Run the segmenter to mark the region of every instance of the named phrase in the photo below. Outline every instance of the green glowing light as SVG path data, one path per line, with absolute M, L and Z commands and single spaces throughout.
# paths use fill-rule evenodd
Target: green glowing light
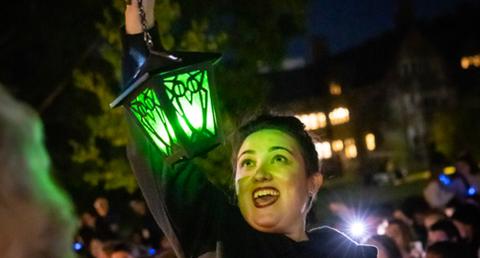
M 150 88 L 145 88 L 130 104 L 130 109 L 150 137 L 154 142 L 166 155 L 170 155 L 172 152 L 172 145 L 178 142 L 171 124 L 168 120 L 166 114 L 162 109 L 159 101 L 154 91 Z
M 195 138 L 199 136 L 198 134 L 205 133 L 215 134 L 215 116 L 210 95 L 209 80 L 207 70 L 196 70 L 193 71 L 165 78 L 164 83 L 169 101 L 171 102 L 176 110 L 177 119 L 185 134 L 194 141 Z

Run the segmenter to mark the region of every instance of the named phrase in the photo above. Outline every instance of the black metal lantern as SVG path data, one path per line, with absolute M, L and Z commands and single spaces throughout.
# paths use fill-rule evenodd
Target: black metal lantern
M 190 158 L 200 154 L 219 144 L 219 126 L 214 102 L 213 75 L 212 68 L 222 55 L 214 53 L 180 52 L 173 52 L 162 55 L 152 54 L 138 74 L 137 78 L 126 89 L 121 95 L 110 104 L 111 108 L 122 104 L 134 118 L 147 135 L 165 156 L 171 164 L 183 158 Z
M 150 54 L 146 62 L 139 70 L 133 80 L 120 95 L 109 105 L 113 108 L 122 104 L 149 138 L 165 157 L 166 161 L 171 164 L 185 158 L 190 158 L 206 152 L 220 143 L 218 117 L 215 107 L 215 98 L 213 72 L 213 66 L 222 56 L 217 53 L 185 52 L 154 52 L 149 45 Z

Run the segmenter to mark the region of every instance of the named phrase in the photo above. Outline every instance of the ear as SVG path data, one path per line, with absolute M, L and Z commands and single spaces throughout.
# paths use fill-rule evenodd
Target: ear
M 316 194 L 323 183 L 323 176 L 320 172 L 316 172 L 309 176 L 308 181 L 309 179 L 309 186 L 308 184 L 309 190 L 309 192 L 314 192 L 312 193 Z

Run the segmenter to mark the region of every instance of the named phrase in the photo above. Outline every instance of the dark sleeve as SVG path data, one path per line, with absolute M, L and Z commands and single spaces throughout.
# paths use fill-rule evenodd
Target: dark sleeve
M 368 245 L 357 245 L 357 247 L 356 254 L 353 256 L 351 257 L 366 258 L 376 258 L 377 256 L 377 252 L 378 252 L 376 247 Z M 348 257 L 350 257 L 349 255 Z
M 215 250 L 218 228 L 222 210 L 228 204 L 226 196 L 212 184 L 208 181 L 204 173 L 191 162 L 184 161 L 172 167 L 164 163 L 159 152 L 151 143 L 132 119 L 128 117 L 131 139 L 128 148 L 128 157 L 138 183 L 152 214 L 162 230 L 172 244 L 179 257 L 195 257 L 205 252 Z M 124 80 L 128 80 L 135 72 L 142 63 L 142 57 L 145 58 L 147 53 L 143 41 L 143 35 L 124 35 L 124 53 L 123 64 Z
M 144 41 L 144 37 L 143 33 L 135 34 L 126 34 L 124 26 L 120 30 L 122 42 L 122 73 L 123 85 L 127 85 L 131 81 L 135 74 L 139 69 L 145 62 L 148 57 L 149 53 L 148 49 Z M 159 39 L 158 28 L 155 26 L 148 30 L 154 41 L 154 50 L 163 52 L 164 48 Z

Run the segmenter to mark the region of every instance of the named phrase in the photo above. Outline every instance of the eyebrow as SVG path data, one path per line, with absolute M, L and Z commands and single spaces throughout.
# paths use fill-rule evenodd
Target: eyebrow
M 294 152 L 289 149 L 285 147 L 279 146 L 271 146 L 273 147 L 269 148 L 269 152 L 277 150 L 284 150 L 288 152 L 292 155 L 295 155 L 292 153 Z
M 244 151 L 238 155 L 238 157 L 239 159 L 242 155 L 247 154 L 252 154 L 255 152 L 252 150 L 248 150 Z
M 292 155 L 295 155 L 292 153 L 294 152 L 289 149 L 285 147 L 279 146 L 271 146 L 268 151 L 271 152 L 277 150 L 282 150 L 286 151 Z M 244 151 L 238 155 L 238 158 L 245 154 L 252 154 L 256 152 L 253 150 L 246 150 Z

